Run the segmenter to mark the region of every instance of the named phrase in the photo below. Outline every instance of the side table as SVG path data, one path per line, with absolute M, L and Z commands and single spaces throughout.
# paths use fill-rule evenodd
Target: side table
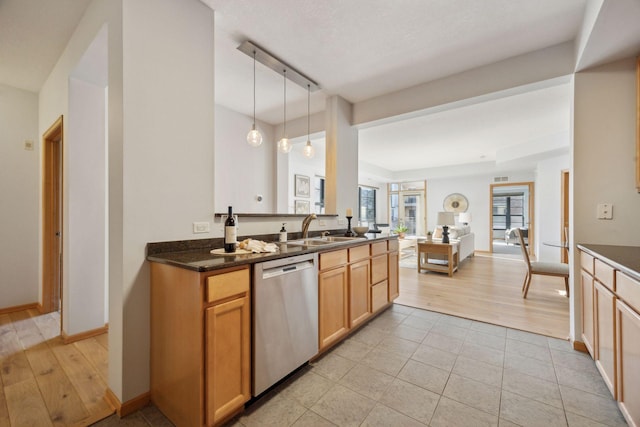
M 423 270 L 448 273 L 451 278 L 453 274 L 458 268 L 459 258 L 459 242 L 452 242 L 447 244 L 438 242 L 419 242 L 417 245 L 417 262 L 418 274 Z M 430 255 L 438 255 L 435 257 L 429 258 Z

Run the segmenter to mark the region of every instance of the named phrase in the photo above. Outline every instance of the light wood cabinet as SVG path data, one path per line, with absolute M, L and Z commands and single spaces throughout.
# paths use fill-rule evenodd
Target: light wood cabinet
M 251 347 L 250 324 L 250 275 L 248 266 L 203 273 L 164 264 L 151 262 L 151 400 L 176 426 L 217 426 L 244 408 L 244 403 L 250 399 Z
M 367 320 L 371 313 L 370 292 L 370 263 L 369 259 L 365 259 L 348 265 L 349 273 L 348 279 L 349 283 L 349 327 L 352 328 Z
M 613 293 L 598 281 L 594 281 L 594 288 L 595 330 L 595 357 L 596 365 L 613 396 L 616 397 L 616 370 L 615 337 L 615 297 Z
M 619 406 L 629 425 L 634 426 L 640 426 L 640 287 L 640 282 L 620 272 L 616 272 L 616 282 L 618 297 L 616 304 L 616 329 L 617 335 L 616 339 L 617 357 L 617 385 Z
M 391 302 L 396 299 L 399 295 L 399 259 L 398 244 L 397 240 L 393 241 L 389 241 L 388 268 L 388 301 Z
M 348 301 L 348 287 L 347 270 L 346 265 L 335 266 L 331 263 L 325 262 L 325 266 L 330 265 L 334 268 L 320 271 L 318 277 L 319 307 L 319 346 L 321 350 L 330 346 L 339 340 L 347 334 L 349 330 Z M 322 260 L 325 255 L 325 260 L 335 255 L 335 253 L 326 253 L 320 254 L 320 266 L 324 265 Z M 344 252 L 344 261 L 346 264 L 346 251 L 336 251 L 339 252 Z
M 586 270 L 581 270 L 581 276 L 580 276 L 582 296 L 582 340 L 591 356 L 595 359 L 594 330 L 593 290 L 593 278 Z

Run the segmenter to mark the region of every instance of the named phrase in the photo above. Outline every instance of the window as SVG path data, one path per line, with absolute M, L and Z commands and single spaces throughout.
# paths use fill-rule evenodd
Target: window
M 376 220 L 376 189 L 371 187 L 364 187 L 360 186 L 359 189 L 359 211 L 358 218 L 360 222 L 364 225 L 373 225 Z
M 509 194 L 493 195 L 493 230 L 506 230 L 512 228 L 521 228 L 525 226 L 524 209 L 524 193 L 517 193 L 513 194 Z
M 317 214 L 324 214 L 325 212 L 324 208 L 325 196 L 325 180 L 323 177 L 315 176 L 314 179 L 314 205 L 313 212 Z

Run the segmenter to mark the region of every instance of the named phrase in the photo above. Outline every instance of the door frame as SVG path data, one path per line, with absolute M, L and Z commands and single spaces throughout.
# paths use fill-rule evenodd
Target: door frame
M 62 286 L 63 206 L 63 116 L 60 116 L 43 135 L 42 208 L 42 245 L 43 249 L 42 264 L 42 307 L 41 312 L 46 313 L 60 311 L 62 316 Z
M 528 251 L 531 256 L 535 255 L 534 246 L 535 248 L 535 239 L 534 196 L 534 182 L 530 181 L 526 182 L 490 183 L 489 206 L 489 252 L 493 254 L 493 191 L 495 187 L 522 186 L 527 186 L 529 193 L 529 200 L 527 209 L 528 211 L 528 218 L 527 222 L 528 228 Z
M 561 171 L 561 219 L 560 240 L 566 247 L 561 248 L 561 263 L 568 263 L 569 259 L 568 235 L 569 225 L 569 209 L 570 173 L 568 169 L 566 169 Z

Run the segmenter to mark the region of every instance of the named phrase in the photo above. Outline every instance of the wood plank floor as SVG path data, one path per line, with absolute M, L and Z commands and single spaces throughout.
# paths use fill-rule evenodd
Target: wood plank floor
M 401 304 L 434 311 L 564 339 L 569 338 L 569 299 L 564 296 L 564 283 L 561 278 L 537 275 L 533 276 L 527 299 L 522 299 L 521 288 L 527 270 L 522 259 L 511 259 L 506 257 L 477 255 L 463 261 L 458 270 L 452 277 L 440 273 L 424 272 L 419 274 L 415 268 L 400 268 L 400 295 L 394 302 Z
M 104 399 L 107 383 L 107 370 L 108 352 L 106 334 L 65 345 L 60 338 L 60 318 L 58 312 L 40 315 L 35 309 L 0 315 L 0 427 L 45 426 L 86 426 L 110 415 L 114 410 Z

